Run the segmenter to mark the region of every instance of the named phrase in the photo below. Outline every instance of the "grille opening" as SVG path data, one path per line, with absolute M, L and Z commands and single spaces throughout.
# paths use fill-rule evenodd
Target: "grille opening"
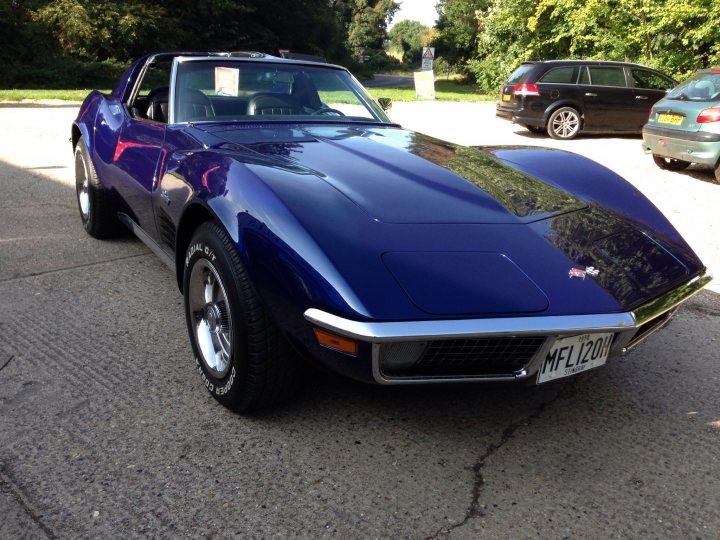
M 638 330 L 632 338 L 626 347 L 626 349 L 630 349 L 643 341 L 653 333 L 668 323 L 674 312 L 674 310 L 666 313 L 639 326 Z
M 475 376 L 511 375 L 525 367 L 532 359 L 546 340 L 546 336 L 534 336 L 514 337 L 510 336 L 473 339 L 457 339 L 429 341 L 423 347 L 407 348 L 408 351 L 412 350 L 417 359 L 409 358 L 399 361 L 400 349 L 394 344 L 383 346 L 380 355 L 380 367 L 382 372 L 391 376 L 414 377 Z

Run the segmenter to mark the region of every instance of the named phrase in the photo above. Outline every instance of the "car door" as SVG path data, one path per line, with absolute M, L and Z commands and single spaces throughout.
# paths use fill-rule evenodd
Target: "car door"
M 583 98 L 585 116 L 584 129 L 591 131 L 622 131 L 631 129 L 632 122 L 628 122 L 627 115 L 635 108 L 634 97 L 634 89 L 628 86 L 623 66 L 612 66 L 590 65 L 587 68 L 587 76 L 581 79 L 581 90 Z
M 108 103 L 98 111 L 96 137 L 101 139 L 102 144 L 96 144 L 97 162 L 102 169 L 101 176 L 107 188 L 117 197 L 120 208 L 153 239 L 158 238 L 151 196 L 157 185 L 157 169 L 164 155 L 163 147 L 166 129 L 166 123 L 160 119 L 147 118 L 148 98 L 154 89 L 161 88 L 169 83 L 170 62 L 163 62 L 159 65 L 147 66 L 127 102 Z
M 675 81 L 656 72 L 645 69 L 632 67 L 627 69 L 629 73 L 629 77 L 634 89 L 634 106 L 632 111 L 629 115 L 628 121 L 632 124 L 632 129 L 641 130 L 643 125 L 647 122 L 650 110 L 654 104 L 665 96 L 668 90 L 672 89 L 675 85 Z

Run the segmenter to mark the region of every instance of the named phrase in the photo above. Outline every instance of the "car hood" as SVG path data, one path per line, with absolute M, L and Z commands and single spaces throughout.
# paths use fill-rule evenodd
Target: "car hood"
M 319 126 L 278 127 L 206 126 L 202 145 L 214 154 L 224 154 L 231 162 L 221 192 L 235 214 L 256 216 L 257 224 L 244 227 L 247 249 L 267 244 L 263 237 L 273 235 L 272 243 L 292 252 L 298 268 L 285 274 L 299 276 L 313 268 L 321 290 L 337 292 L 349 306 L 341 309 L 313 298 L 310 305 L 357 318 L 392 320 L 471 316 L 552 315 L 616 312 L 633 308 L 692 278 L 703 265 L 662 215 L 637 190 L 605 168 L 580 156 L 555 150 L 532 148 L 464 148 L 397 128 L 369 126 L 347 127 Z M 261 189 L 250 193 L 248 171 L 275 194 L 269 199 Z M 291 263 L 254 258 L 270 268 Z M 305 277 L 292 290 L 311 290 Z M 258 205 L 247 201 L 262 196 Z
M 477 149 L 454 145 L 420 134 L 398 128 L 368 127 L 305 126 L 301 128 L 214 128 L 212 133 L 230 144 L 240 145 L 262 157 L 268 166 L 290 167 L 315 175 L 335 188 L 374 219 L 386 223 L 404 224 L 417 223 L 508 223 L 529 222 L 584 208 L 585 202 L 565 191 L 505 165 L 502 161 Z

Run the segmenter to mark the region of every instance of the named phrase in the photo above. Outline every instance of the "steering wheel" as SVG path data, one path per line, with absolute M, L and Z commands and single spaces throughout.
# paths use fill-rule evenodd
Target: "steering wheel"
M 323 107 L 312 112 L 311 115 L 323 115 L 329 113 L 333 113 L 339 116 L 345 116 L 345 115 L 342 111 L 332 108 L 327 107 Z

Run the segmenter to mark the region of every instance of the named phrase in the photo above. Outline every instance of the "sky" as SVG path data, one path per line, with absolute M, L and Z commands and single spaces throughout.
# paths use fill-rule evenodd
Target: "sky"
M 437 17 L 437 13 L 435 7 L 437 0 L 402 0 L 400 9 L 395 15 L 392 22 L 387 29 L 389 29 L 396 23 L 406 19 L 419 21 L 425 25 L 430 27 L 434 26 L 435 21 Z

